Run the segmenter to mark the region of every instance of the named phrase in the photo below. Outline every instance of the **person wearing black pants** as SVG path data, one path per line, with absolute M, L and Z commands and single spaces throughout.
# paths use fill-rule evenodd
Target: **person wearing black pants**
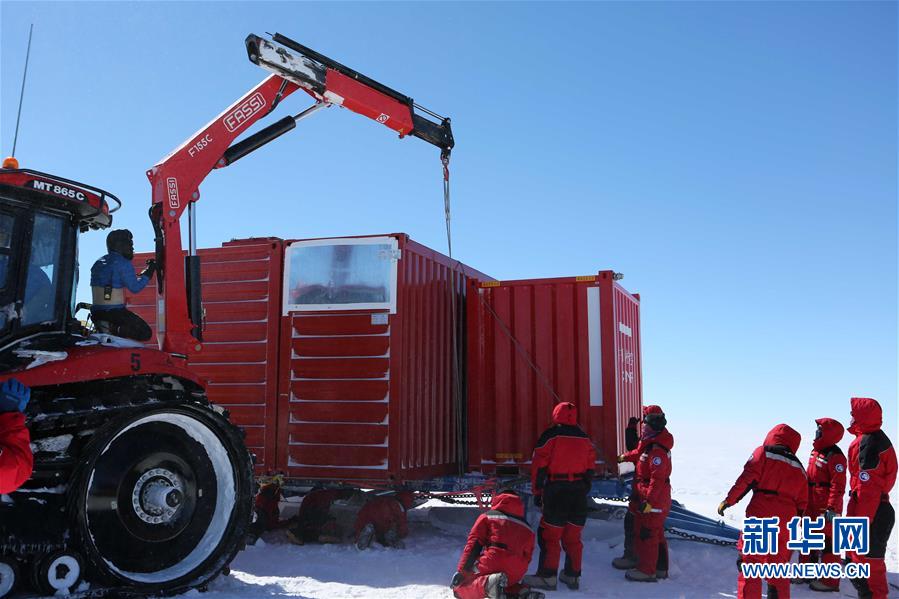
M 629 505 L 624 518 L 624 554 L 616 558 L 611 562 L 614 568 L 622 570 L 628 570 L 636 567 L 638 560 L 634 547 L 634 512 L 638 507 L 638 499 L 636 493 L 632 492 Z M 632 451 L 636 449 L 639 443 L 639 434 L 637 428 L 639 423 L 639 419 L 635 417 L 630 417 L 625 433 L 625 446 L 627 451 Z

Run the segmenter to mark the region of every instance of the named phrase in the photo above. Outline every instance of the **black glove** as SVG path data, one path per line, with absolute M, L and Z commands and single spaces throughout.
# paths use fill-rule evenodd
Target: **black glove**
M 144 276 L 149 279 L 153 279 L 152 278 L 157 269 L 157 266 L 155 260 L 149 258 L 146 262 L 146 267 L 140 274 L 140 276 Z
M 15 379 L 9 379 L 0 386 L 0 412 L 24 412 L 26 406 L 30 399 L 31 391 L 29 387 Z
M 453 576 L 450 584 L 451 588 L 455 588 L 464 582 L 465 577 L 463 573 L 457 571 Z
M 542 495 L 534 495 L 534 506 L 539 508 L 542 507 L 543 502 L 542 497 Z

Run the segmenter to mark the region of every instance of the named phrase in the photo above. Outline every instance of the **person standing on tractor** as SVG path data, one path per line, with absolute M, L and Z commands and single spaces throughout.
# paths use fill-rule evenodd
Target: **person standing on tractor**
M 538 531 L 540 552 L 537 573 L 524 577 L 524 582 L 534 588 L 553 590 L 557 589 L 557 578 L 572 590 L 579 589 L 583 548 L 581 533 L 585 524 L 597 453 L 590 438 L 577 424 L 577 409 L 571 402 L 563 402 L 556 405 L 552 414 L 553 425 L 541 435 L 533 452 L 531 472 L 535 505 L 542 506 L 543 512 Z M 566 554 L 564 569 L 559 575 L 560 543 Z
M 146 268 L 137 276 L 131 262 L 134 256 L 133 234 L 127 229 L 119 229 L 109 233 L 106 241 L 108 253 L 96 261 L 91 269 L 91 283 L 93 298 L 91 312 L 92 320 L 98 328 L 113 335 L 147 342 L 152 336 L 152 330 L 142 318 L 126 309 L 124 292 L 125 288 L 132 293 L 138 293 L 146 287 L 156 270 L 155 260 L 148 260 Z
M 0 494 L 7 494 L 16 490 L 31 476 L 33 465 L 33 456 L 30 446 L 30 436 L 23 413 L 30 399 L 31 389 L 15 379 L 9 379 L 0 386 Z
M 795 454 L 801 442 L 801 435 L 786 424 L 778 424 L 769 431 L 762 446 L 756 448 L 745 465 L 743 471 L 725 498 L 718 506 L 718 514 L 723 516 L 725 510 L 739 502 L 750 491 L 754 492 L 746 511 L 747 518 L 778 518 L 777 552 L 773 554 L 757 555 L 744 555 L 744 534 L 739 535 L 738 547 L 741 562 L 751 563 L 786 563 L 790 561 L 791 550 L 787 548 L 788 535 L 787 524 L 793 517 L 805 512 L 808 500 L 808 484 L 805 469 Z M 761 599 L 761 578 L 745 578 L 741 567 L 738 576 L 738 599 Z M 786 578 L 767 579 L 768 589 L 767 599 L 790 599 L 790 580 Z
M 619 457 L 618 462 L 633 462 L 636 467 L 629 510 L 633 515 L 634 545 L 637 561 L 626 573 L 626 579 L 641 582 L 654 582 L 668 576 L 668 549 L 664 534 L 664 524 L 671 507 L 671 492 L 670 477 L 672 469 L 671 452 L 674 442 L 673 437 L 666 427 L 667 421 L 664 412 L 659 406 L 651 405 L 643 407 L 643 424 L 639 443 L 637 448 Z
M 856 436 L 848 449 L 848 465 L 850 477 L 850 496 L 846 513 L 846 517 L 868 517 L 870 524 L 870 545 L 868 555 L 849 553 L 848 557 L 854 562 L 871 566 L 869 579 L 851 579 L 860 599 L 885 599 L 888 595 L 888 583 L 884 558 L 890 534 L 895 521 L 895 512 L 889 500 L 889 494 L 895 483 L 897 475 L 897 458 L 892 444 L 882 430 L 882 408 L 876 400 L 869 398 L 851 398 L 851 420 L 848 431 Z
M 532 591 L 525 585 L 519 583 L 526 571 L 532 556 L 534 545 L 534 534 L 524 517 L 524 504 L 516 491 L 512 489 L 501 489 L 493 497 L 490 510 L 480 515 L 471 529 L 451 584 L 456 599 L 544 599 L 543 593 Z
M 833 553 L 832 522 L 834 517 L 842 515 L 843 501 L 846 485 L 847 459 L 837 444 L 843 438 L 844 428 L 842 424 L 832 418 L 820 418 L 815 420 L 817 427 L 813 447 L 807 468 L 808 486 L 808 504 L 804 515 L 814 519 L 824 516 L 826 524 L 824 530 L 826 541 L 823 551 L 799 556 L 800 562 L 817 562 L 838 564 L 840 560 L 839 556 Z M 810 581 L 810 589 L 821 592 L 839 592 L 839 579 L 821 579 Z M 804 579 L 793 582 L 806 582 Z

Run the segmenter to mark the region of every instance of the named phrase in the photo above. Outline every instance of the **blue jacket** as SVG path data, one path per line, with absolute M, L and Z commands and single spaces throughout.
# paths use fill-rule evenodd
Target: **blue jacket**
M 131 262 L 117 252 L 111 252 L 96 261 L 91 269 L 91 287 L 103 287 L 110 286 L 115 289 L 126 288 L 133 293 L 137 293 L 144 289 L 149 282 L 149 278 L 145 276 L 137 276 Z M 124 304 L 112 304 L 103 306 L 95 306 L 95 309 L 107 310 L 124 308 Z

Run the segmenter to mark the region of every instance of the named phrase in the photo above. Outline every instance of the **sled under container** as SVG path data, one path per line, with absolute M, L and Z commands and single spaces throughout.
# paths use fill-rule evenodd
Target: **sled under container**
M 210 400 L 228 409 L 233 421 L 247 430 L 247 444 L 257 456 L 257 473 L 281 471 L 291 478 L 360 481 L 418 480 L 457 474 L 464 468 L 463 421 L 465 405 L 466 295 L 471 281 L 490 281 L 489 277 L 399 234 L 376 236 L 296 240 L 272 238 L 236 240 L 217 248 L 199 250 L 202 266 L 202 296 L 207 318 L 202 351 L 190 358 L 191 368 L 207 381 Z M 156 291 L 153 283 L 138 295 L 128 297 L 128 305 L 155 329 L 156 321 Z M 135 265 L 142 265 L 152 254 L 135 255 Z
M 619 285 L 612 270 L 589 276 L 509 281 L 471 281 L 468 297 L 468 427 L 469 469 L 508 476 L 528 472 L 536 439 L 550 424 L 553 405 L 564 400 L 578 406 L 579 422 L 597 445 L 597 473 L 617 474 L 616 456 L 625 451 L 624 433 L 629 417 L 640 416 L 642 403 L 639 298 Z

